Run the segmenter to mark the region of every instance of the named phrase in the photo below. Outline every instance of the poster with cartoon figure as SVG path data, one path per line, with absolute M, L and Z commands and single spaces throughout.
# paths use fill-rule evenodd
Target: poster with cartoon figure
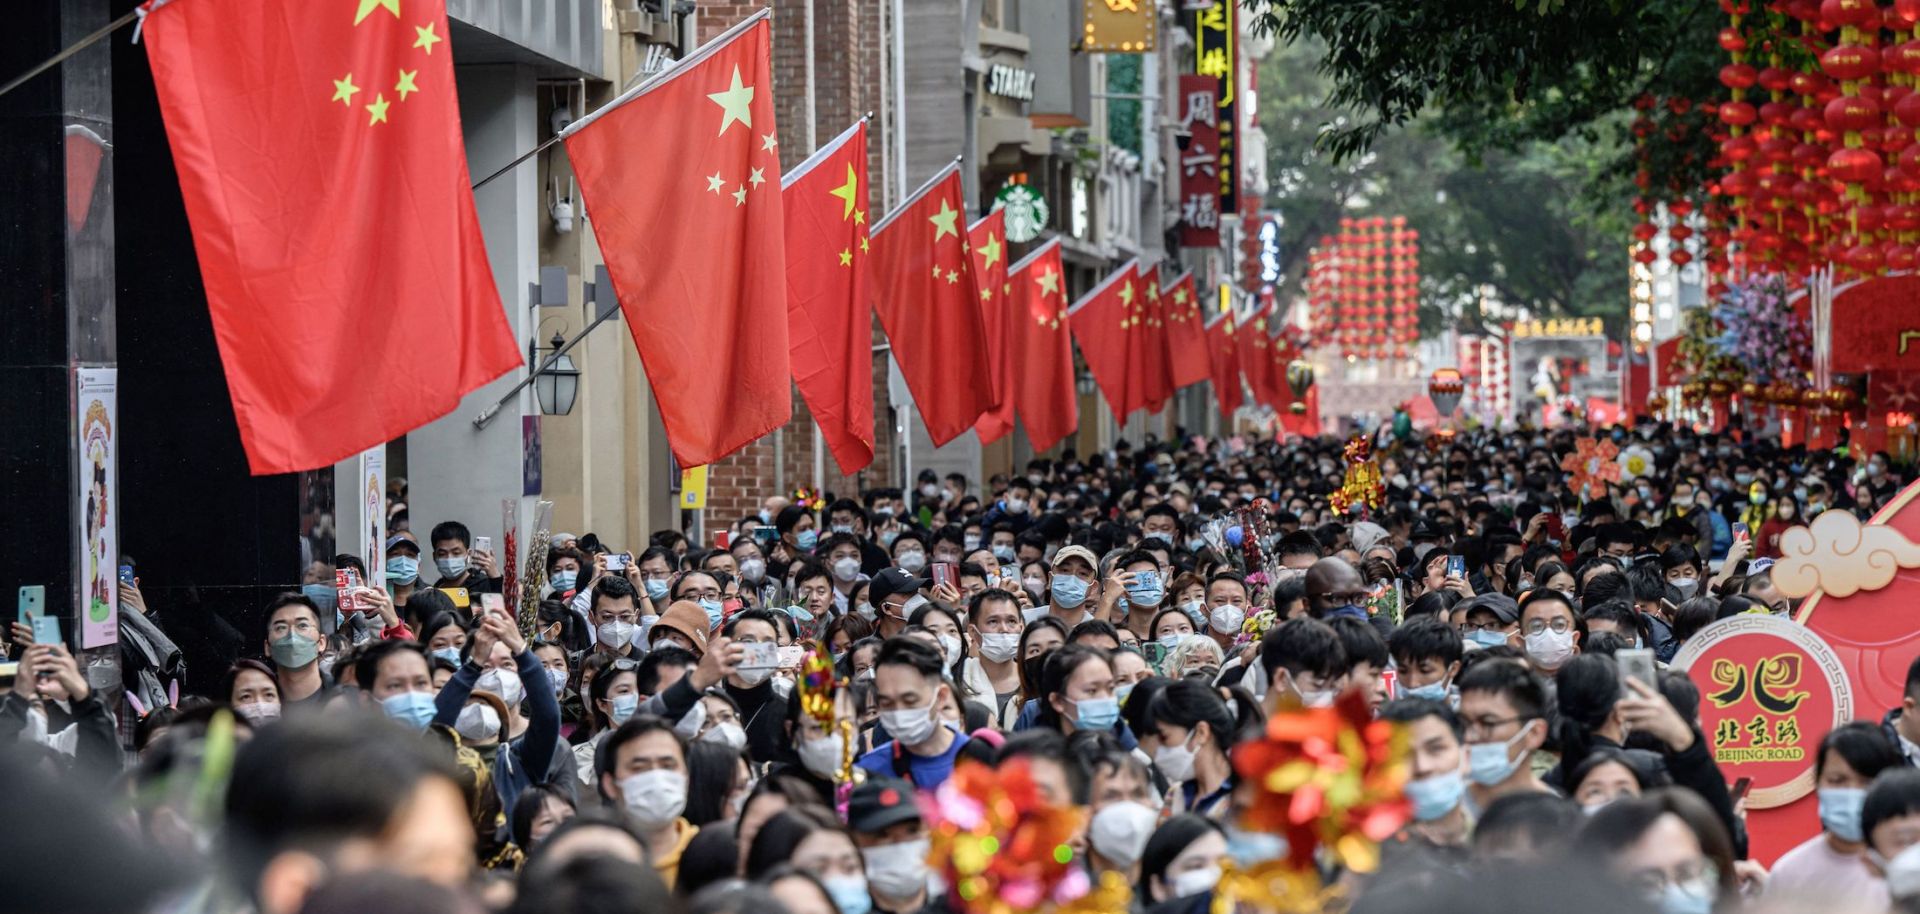
M 384 466 L 385 444 L 380 444 L 359 454 L 360 484 L 360 529 L 365 533 L 360 557 L 366 566 L 370 586 L 378 587 L 385 579 L 385 543 L 388 533 L 385 495 L 387 480 Z
M 93 648 L 117 643 L 117 494 L 117 454 L 116 369 L 76 369 L 77 488 L 79 528 L 78 624 L 81 648 Z

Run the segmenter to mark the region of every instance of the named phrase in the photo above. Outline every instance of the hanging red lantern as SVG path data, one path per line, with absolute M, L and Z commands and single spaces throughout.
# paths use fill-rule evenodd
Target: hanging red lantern
M 1829 156 L 1826 164 L 1829 172 L 1833 177 L 1851 184 L 1876 185 L 1881 178 L 1882 162 L 1879 155 L 1870 150 L 1859 148 L 1848 149 L 1844 148 L 1835 151 Z

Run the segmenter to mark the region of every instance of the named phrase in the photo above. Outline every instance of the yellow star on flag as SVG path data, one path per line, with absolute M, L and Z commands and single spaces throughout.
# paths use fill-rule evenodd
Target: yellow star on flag
M 751 170 L 749 181 L 756 189 L 760 184 L 764 183 L 763 168 L 755 168 Z
M 1186 305 L 1188 298 L 1187 289 L 1183 286 L 1176 290 L 1173 296 L 1174 301 L 1182 305 Z
M 853 214 L 854 222 L 857 224 L 864 224 L 866 221 L 866 213 L 864 210 L 858 211 Z
M 1120 293 L 1120 297 L 1124 305 L 1131 306 L 1134 296 L 1134 288 L 1130 280 L 1124 284 Z
M 743 185 L 738 187 L 732 195 L 736 202 L 736 206 L 743 205 L 746 195 L 746 187 Z
M 771 133 L 763 135 L 762 144 L 762 151 L 773 151 L 777 145 L 776 134 Z
M 719 194 L 723 191 L 724 179 L 718 170 L 715 175 L 707 177 L 709 187 L 709 191 Z
M 850 266 L 852 258 L 852 253 L 851 249 L 844 249 L 839 255 L 840 266 Z
M 943 278 L 943 270 L 936 264 L 933 268 L 933 278 L 937 281 Z
M 443 40 L 435 32 L 435 23 L 430 22 L 423 26 L 416 26 L 416 41 L 412 47 L 417 48 L 423 48 L 425 52 L 430 55 L 435 44 Z
M 957 271 L 949 270 L 946 274 L 946 280 L 949 284 L 953 284 L 957 282 Z
M 398 79 L 395 89 L 400 101 L 404 101 L 407 95 L 418 90 L 415 80 L 417 75 L 417 70 L 412 71 L 400 70 Z
M 352 74 L 348 73 L 343 79 L 333 81 L 335 88 L 334 94 L 330 101 L 339 101 L 350 108 L 352 95 L 358 92 L 359 88 L 352 84 Z
M 984 265 L 990 267 L 1000 260 L 1002 246 L 997 238 L 990 234 L 987 243 L 980 248 L 985 255 Z
M 980 290 L 980 295 L 983 301 L 992 301 L 992 290 L 984 288 Z
M 397 18 L 400 17 L 399 0 L 360 0 L 354 23 L 357 27 L 375 8 L 385 8 Z
M 1060 292 L 1059 285 L 1060 275 L 1057 271 L 1049 270 L 1039 274 L 1036 281 L 1045 294 L 1054 295 Z
M 857 176 L 854 166 L 849 163 L 846 168 L 846 183 L 841 186 L 830 191 L 830 195 L 843 199 L 843 220 L 855 215 L 855 199 L 857 192 Z
M 959 213 L 951 208 L 949 201 L 942 199 L 941 204 L 941 211 L 930 218 L 931 223 L 936 227 L 936 242 L 942 237 L 949 235 L 958 235 L 956 225 Z
M 721 92 L 708 94 L 708 98 L 723 108 L 723 120 L 717 135 L 722 135 L 733 123 L 738 122 L 749 128 L 752 126 L 750 106 L 754 97 L 755 87 L 743 86 L 738 65 L 734 66 L 729 88 Z
M 1147 294 L 1149 298 L 1155 298 L 1159 296 L 1159 288 L 1156 282 L 1149 282 L 1148 287 Z
M 370 124 L 387 122 L 387 110 L 390 103 L 384 99 L 383 94 L 377 94 L 374 102 L 368 104 L 364 107 L 370 112 Z
M 860 241 L 860 248 L 863 253 L 867 252 L 869 250 L 867 237 L 863 236 Z

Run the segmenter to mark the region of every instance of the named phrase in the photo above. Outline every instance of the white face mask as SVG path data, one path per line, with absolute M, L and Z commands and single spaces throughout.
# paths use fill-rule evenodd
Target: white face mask
M 239 705 L 234 708 L 235 712 L 256 728 L 279 719 L 281 715 L 281 706 L 276 702 L 267 702 L 263 701 Z
M 844 752 L 841 734 L 835 733 L 826 736 L 804 741 L 798 746 L 798 755 L 805 769 L 820 777 L 827 778 L 834 777 L 841 765 Z
M 865 863 L 869 885 L 876 898 L 888 900 L 910 899 L 927 887 L 929 867 L 926 860 L 930 849 L 930 839 L 922 838 L 905 842 L 862 849 L 861 853 Z
M 860 572 L 861 564 L 857 558 L 845 557 L 834 561 L 832 565 L 832 573 L 835 579 L 842 583 L 851 583 L 857 580 Z
M 601 623 L 596 630 L 597 637 L 600 643 L 611 650 L 617 651 L 629 646 L 633 637 L 637 631 L 637 626 L 632 623 L 616 620 Z
M 510 674 L 497 668 L 488 670 L 479 677 L 475 684 L 475 689 L 498 695 L 510 709 L 518 706 L 524 695 L 523 686 L 518 677 L 517 671 Z
M 1563 665 L 1573 654 L 1574 640 L 1574 633 L 1572 629 L 1562 632 L 1555 632 L 1549 628 L 1537 633 L 1530 633 L 1525 636 L 1525 651 L 1528 657 L 1540 667 L 1551 670 Z
M 934 735 L 938 725 L 934 717 L 933 704 L 926 707 L 881 712 L 880 717 L 882 725 L 901 745 L 910 747 L 924 743 Z
M 1176 745 L 1162 745 L 1154 752 L 1154 765 L 1171 784 L 1181 784 L 1192 778 L 1197 751 L 1191 746 L 1192 734 L 1184 743 Z
M 943 666 L 950 666 L 962 656 L 963 644 L 958 637 L 951 635 L 940 635 L 939 639 L 943 658 Z
M 1199 869 L 1185 871 L 1174 875 L 1167 885 L 1174 898 L 1183 898 L 1200 894 L 1214 888 L 1222 878 L 1222 869 L 1216 865 Z
M 1018 650 L 1019 633 L 985 633 L 980 636 L 980 652 L 986 660 L 996 663 L 1004 663 L 1012 660 Z
M 683 813 L 686 801 L 687 779 L 684 773 L 672 770 L 656 769 L 635 774 L 618 782 L 625 809 L 641 828 L 649 830 L 661 828 L 671 823 Z
M 1088 836 L 1094 849 L 1107 859 L 1123 867 L 1128 867 L 1137 862 L 1157 822 L 1158 816 L 1155 810 L 1137 802 L 1123 801 L 1106 805 L 1091 818 Z
M 923 550 L 902 550 L 896 557 L 896 565 L 904 571 L 910 574 L 918 574 L 926 565 L 926 555 Z
M 1211 610 L 1209 623 L 1214 630 L 1223 634 L 1234 634 L 1240 632 L 1245 620 L 1245 611 L 1231 604 L 1223 604 Z
M 456 732 L 469 741 L 479 742 L 494 739 L 499 735 L 501 727 L 500 717 L 493 707 L 485 703 L 467 704 L 459 713 L 455 726 Z
M 719 743 L 738 751 L 746 747 L 747 739 L 743 728 L 737 723 L 728 722 L 719 724 L 710 729 L 699 738 L 704 741 Z

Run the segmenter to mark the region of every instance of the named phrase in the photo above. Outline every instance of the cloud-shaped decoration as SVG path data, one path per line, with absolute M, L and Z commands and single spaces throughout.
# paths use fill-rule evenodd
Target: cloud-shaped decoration
M 1808 527 L 1793 527 L 1780 534 L 1779 547 L 1783 556 L 1771 568 L 1774 585 L 1790 598 L 1800 598 L 1819 591 L 1835 597 L 1847 597 L 1863 590 L 1878 590 L 1887 586 L 1902 568 L 1920 568 L 1920 547 L 1907 540 L 1900 532 L 1886 525 L 1862 525 L 1854 515 L 1842 510 L 1829 510 L 1819 515 Z

